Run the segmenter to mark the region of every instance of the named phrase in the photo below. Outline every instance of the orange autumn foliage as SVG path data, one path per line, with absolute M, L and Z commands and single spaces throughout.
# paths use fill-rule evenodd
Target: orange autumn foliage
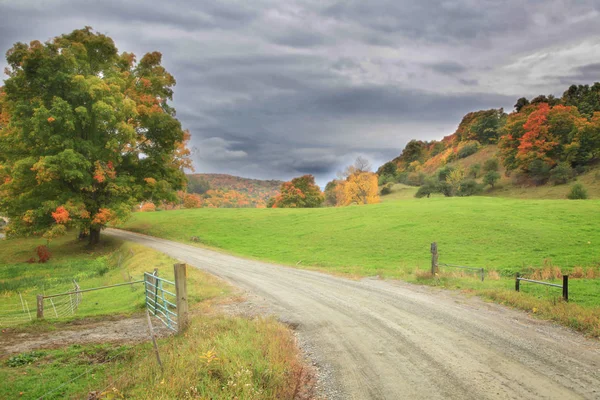
M 111 210 L 106 208 L 101 208 L 98 212 L 94 217 L 92 221 L 92 225 L 103 226 L 107 224 L 111 219 L 113 216 L 113 214 Z
M 57 224 L 63 224 L 67 223 L 70 219 L 69 212 L 62 206 L 58 206 L 60 207 L 57 207 L 56 211 L 51 213 L 52 216 Z
M 154 203 L 150 202 L 147 202 L 143 204 L 140 210 L 142 212 L 151 212 L 156 211 L 156 207 Z

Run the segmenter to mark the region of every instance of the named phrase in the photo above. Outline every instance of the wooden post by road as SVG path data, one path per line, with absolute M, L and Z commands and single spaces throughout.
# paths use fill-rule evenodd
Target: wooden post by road
M 562 287 L 563 293 L 563 298 L 567 303 L 568 301 L 568 275 L 563 275 L 563 289 Z
M 520 273 L 516 273 L 515 288 L 515 289 L 518 293 L 520 290 L 520 283 L 519 276 L 520 278 Z
M 43 295 L 37 295 L 37 317 L 38 319 L 42 319 L 44 318 L 43 311 L 43 305 L 44 299 Z
M 431 263 L 431 273 L 434 277 L 438 270 L 438 255 L 437 242 L 432 242 L 431 245 L 432 262 Z
M 188 325 L 188 312 L 187 289 L 187 285 L 186 278 L 187 274 L 186 269 L 186 264 L 174 264 L 174 273 L 176 289 L 177 323 L 178 333 L 184 332 Z

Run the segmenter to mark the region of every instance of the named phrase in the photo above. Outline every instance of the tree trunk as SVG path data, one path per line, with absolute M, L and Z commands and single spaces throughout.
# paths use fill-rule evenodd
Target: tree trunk
M 89 237 L 89 245 L 92 246 L 93 246 L 99 243 L 100 239 L 100 234 L 101 230 L 98 228 L 90 228 Z
M 84 230 L 80 230 L 78 237 L 79 240 L 86 240 L 84 239 L 88 238 L 88 232 Z

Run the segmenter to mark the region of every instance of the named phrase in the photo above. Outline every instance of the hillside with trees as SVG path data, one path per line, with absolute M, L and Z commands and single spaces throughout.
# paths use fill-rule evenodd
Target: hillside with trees
M 284 182 L 276 180 L 262 180 L 245 178 L 224 174 L 205 174 L 199 173 L 187 175 L 188 180 L 187 195 L 189 206 L 193 203 L 199 203 L 199 207 L 220 208 L 236 208 L 240 207 L 249 208 L 264 208 L 269 199 L 278 195 L 280 186 Z M 193 206 L 187 208 L 198 208 Z
M 492 193 L 500 186 L 504 188 L 511 187 L 532 188 L 563 185 L 579 178 L 587 182 L 591 181 L 588 176 L 600 158 L 600 82 L 592 85 L 572 85 L 560 98 L 542 95 L 530 100 L 523 98 L 517 100 L 514 111 L 508 115 L 503 109 L 482 110 L 466 114 L 454 133 L 438 141 L 411 140 L 399 156 L 378 168 L 379 182 L 384 193 L 396 182 L 419 187 L 417 197 L 440 193 L 446 196 L 466 196 L 480 193 L 485 190 Z

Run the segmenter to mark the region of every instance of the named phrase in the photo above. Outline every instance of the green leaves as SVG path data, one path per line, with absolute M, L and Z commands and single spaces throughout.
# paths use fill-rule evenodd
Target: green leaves
M 64 231 L 49 214 L 62 205 L 75 216 L 68 221 L 81 230 L 101 228 L 113 219 L 126 217 L 134 203 L 150 198 L 156 201 L 174 198 L 174 191 L 181 188 L 185 180 L 181 166 L 187 165 L 185 144 L 188 139 L 167 100 L 172 98 L 174 79 L 160 64 L 162 56 L 157 52 L 147 54 L 137 66 L 134 55 L 127 53 L 119 55 L 111 38 L 86 28 L 56 38 L 48 43 L 33 42 L 29 45 L 18 43 L 7 53 L 9 77 L 0 93 L 0 167 L 3 179 L 0 183 L 0 211 L 11 219 L 12 232 L 20 234 L 49 232 L 47 237 L 53 237 Z M 150 187 L 147 178 L 156 183 Z

